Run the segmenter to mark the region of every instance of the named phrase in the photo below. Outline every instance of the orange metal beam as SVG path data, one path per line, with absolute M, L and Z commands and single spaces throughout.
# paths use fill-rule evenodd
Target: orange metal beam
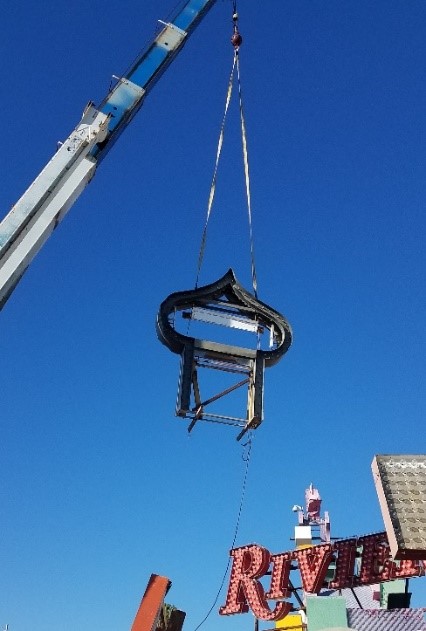
M 130 631 L 156 631 L 157 623 L 161 608 L 165 597 L 171 585 L 171 581 L 165 577 L 152 574 L 150 578 L 132 626 Z

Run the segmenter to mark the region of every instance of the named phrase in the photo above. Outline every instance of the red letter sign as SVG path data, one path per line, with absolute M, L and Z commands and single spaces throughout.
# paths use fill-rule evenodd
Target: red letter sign
M 229 587 L 225 605 L 219 609 L 219 614 L 224 615 L 247 612 L 250 607 L 256 618 L 273 621 L 283 618 L 289 612 L 290 603 L 278 603 L 271 612 L 267 603 L 263 587 L 257 579 L 264 575 L 268 570 L 270 562 L 270 554 L 264 547 L 252 545 L 231 550 L 230 554 L 233 558 Z
M 305 549 L 297 550 L 293 552 L 293 557 L 298 560 L 300 574 L 304 591 L 310 593 L 318 593 L 323 585 L 326 574 L 332 558 L 332 544 L 325 544 Z
M 333 549 L 336 556 L 336 566 L 333 579 L 328 586 L 333 589 L 341 589 L 349 587 L 352 587 L 354 578 L 354 567 L 357 548 L 357 541 L 354 537 L 353 539 L 338 541 L 333 544 Z
M 268 621 L 276 621 L 285 617 L 292 609 L 291 603 L 284 600 L 290 598 L 293 587 L 289 580 L 292 561 L 297 559 L 303 590 L 308 593 L 319 593 L 324 583 L 331 562 L 335 561 L 335 568 L 332 580 L 328 579 L 328 586 L 333 589 L 338 589 L 417 576 L 424 576 L 426 572 L 426 562 L 408 560 L 396 561 L 392 559 L 386 533 L 382 532 L 360 537 L 282 553 L 271 556 L 267 549 L 257 545 L 250 545 L 231 550 L 230 554 L 233 558 L 230 581 L 225 605 L 218 612 L 223 615 L 247 612 L 251 609 L 256 618 Z M 259 579 L 267 573 L 271 561 L 272 565 L 270 588 L 266 593 Z M 279 600 L 273 611 L 269 608 L 267 600 Z M 358 566 L 355 562 L 357 556 L 361 556 L 361 564 L 357 575 Z
M 273 568 L 271 576 L 271 582 L 269 591 L 264 595 L 268 599 L 283 599 L 288 598 L 292 595 L 288 588 L 289 584 L 289 577 L 291 566 L 292 556 L 293 558 L 292 552 L 288 552 L 271 556 L 271 560 L 273 563 Z

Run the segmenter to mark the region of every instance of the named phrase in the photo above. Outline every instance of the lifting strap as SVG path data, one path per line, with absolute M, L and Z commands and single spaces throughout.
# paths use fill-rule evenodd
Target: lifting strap
M 235 54 L 228 84 L 228 88 L 226 98 L 224 115 L 223 115 L 217 148 L 215 165 L 213 175 L 208 202 L 206 219 L 202 235 L 198 260 L 196 282 L 195 287 L 198 288 L 199 278 L 205 250 L 208 224 L 213 204 L 215 193 L 218 169 L 223 143 L 226 119 L 232 95 L 234 80 L 234 74 L 236 63 L 236 56 Z
M 241 37 L 239 37 L 238 43 L 234 45 L 234 55 L 232 67 L 229 80 L 225 104 L 225 109 L 221 125 L 216 155 L 216 159 L 214 169 L 208 202 L 206 219 L 202 235 L 198 260 L 196 280 L 195 287 L 198 288 L 200 273 L 205 251 L 208 225 L 213 205 L 215 195 L 218 170 L 223 144 L 226 120 L 232 95 L 234 82 L 235 69 L 237 69 L 237 74 L 242 145 L 248 217 L 252 282 L 253 290 L 256 299 L 258 290 L 257 286 L 252 219 L 251 193 L 247 143 L 247 137 L 243 105 L 239 53 L 239 45 L 241 42 Z M 234 2 L 234 33 L 239 35 L 237 25 L 236 2 Z
M 235 55 L 236 60 L 238 81 L 239 101 L 242 141 L 244 167 L 247 203 L 249 230 L 250 248 L 251 264 L 252 282 L 254 294 L 256 298 L 258 297 L 257 292 L 257 279 L 255 261 L 254 245 L 252 221 L 251 193 L 250 182 L 246 129 L 242 98 L 241 79 L 240 71 L 239 54 L 237 49 Z

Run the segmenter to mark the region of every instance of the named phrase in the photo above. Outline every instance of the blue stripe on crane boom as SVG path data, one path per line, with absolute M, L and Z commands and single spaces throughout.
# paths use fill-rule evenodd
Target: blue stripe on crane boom
M 94 148 L 91 154 L 96 157 L 98 162 L 104 157 L 111 146 L 142 105 L 144 98 L 183 46 L 187 38 L 210 8 L 215 4 L 216 0 L 188 0 L 183 8 L 175 13 L 169 23 L 164 23 L 164 28 L 150 45 L 139 56 L 131 67 L 119 81 L 98 108 L 101 112 L 111 116 L 108 126 L 109 133 L 105 142 L 101 145 Z

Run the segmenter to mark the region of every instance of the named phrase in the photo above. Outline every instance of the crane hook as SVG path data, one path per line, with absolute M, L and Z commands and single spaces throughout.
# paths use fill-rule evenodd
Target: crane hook
M 238 29 L 238 14 L 235 10 L 232 17 L 234 25 L 234 29 L 233 34 L 231 38 L 231 42 L 235 50 L 238 51 L 239 48 L 242 43 L 243 40 L 241 35 Z

